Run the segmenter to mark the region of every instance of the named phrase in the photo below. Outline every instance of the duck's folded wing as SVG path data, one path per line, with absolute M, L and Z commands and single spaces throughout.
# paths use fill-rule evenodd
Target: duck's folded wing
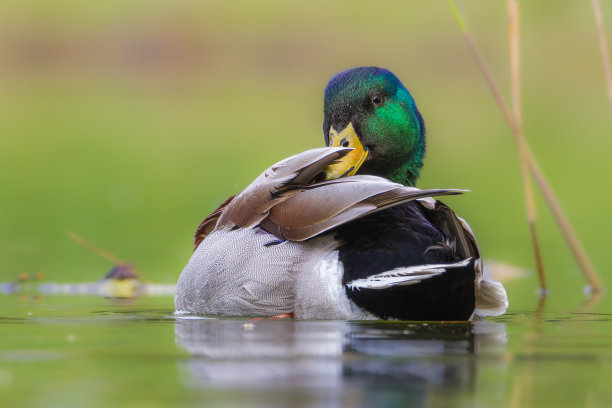
M 373 176 L 352 176 L 329 181 L 308 186 L 302 191 L 273 206 L 269 211 L 269 214 L 260 224 L 264 229 L 282 239 L 293 241 L 303 241 L 358 218 L 402 203 L 424 197 L 461 194 L 463 190 L 443 189 L 421 190 L 416 188 L 406 187 L 382 178 Z
M 280 202 L 302 191 L 304 186 L 312 182 L 322 171 L 325 167 L 333 163 L 353 150 L 352 148 L 327 147 L 309 150 L 290 157 L 270 167 L 264 172 L 230 202 L 225 208 L 216 223 L 217 227 L 226 227 L 231 228 L 235 227 L 246 228 L 256 226 L 267 216 L 271 208 Z
M 464 191 L 446 189 L 424 190 L 404 186 L 376 176 L 355 176 L 320 182 L 314 182 L 318 175 L 327 167 L 353 150 L 349 148 L 329 147 L 309 150 L 290 157 L 270 167 L 245 189 L 203 222 L 202 231 L 203 236 L 209 233 L 212 227 L 230 229 L 237 227 L 247 228 L 259 225 L 271 233 L 284 240 L 301 241 L 311 238 L 333 228 L 355 219 L 386 208 L 419 198 L 455 194 L 460 194 Z

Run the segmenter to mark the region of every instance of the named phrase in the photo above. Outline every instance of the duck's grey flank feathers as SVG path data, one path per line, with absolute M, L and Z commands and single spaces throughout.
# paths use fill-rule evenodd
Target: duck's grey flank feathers
M 201 314 L 214 314 L 240 316 L 269 316 L 293 312 L 293 269 L 301 260 L 300 256 L 304 251 L 295 244 L 289 242 L 279 245 L 264 247 L 275 237 L 252 228 L 231 231 L 221 230 L 213 231 L 195 251 L 179 278 L 175 299 L 175 309 Z
M 342 280 L 343 266 L 338 260 L 338 253 L 335 249 L 336 241 L 330 236 L 318 237 L 303 243 L 286 241 L 279 245 L 265 246 L 276 237 L 257 228 L 243 228 L 232 231 L 220 230 L 213 231 L 196 250 L 179 278 L 175 298 L 175 309 L 202 315 L 251 316 L 272 316 L 292 312 L 296 318 L 341 319 L 372 319 L 377 318 L 353 304 L 346 296 Z

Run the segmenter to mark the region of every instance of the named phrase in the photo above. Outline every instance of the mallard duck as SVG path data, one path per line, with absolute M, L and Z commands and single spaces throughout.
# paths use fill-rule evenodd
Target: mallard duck
M 282 160 L 267 169 L 239 194 L 230 198 L 204 220 L 196 231 L 194 252 L 179 278 L 175 298 L 177 313 L 272 317 L 287 316 L 303 319 L 467 320 L 473 317 L 502 314 L 508 306 L 506 294 L 502 284 L 484 278 L 481 259 L 476 240 L 468 225 L 447 206 L 431 197 L 463 193 L 452 189 L 420 190 L 414 187 L 422 166 L 425 153 L 425 125 L 411 95 L 394 73 L 378 67 L 359 67 L 332 76 L 325 90 L 323 128 L 327 147 L 313 149 Z

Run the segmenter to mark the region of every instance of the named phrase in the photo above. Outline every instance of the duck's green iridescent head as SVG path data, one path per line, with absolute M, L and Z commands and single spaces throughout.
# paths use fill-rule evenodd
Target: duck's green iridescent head
M 358 67 L 339 73 L 330 80 L 325 90 L 324 111 L 324 123 L 323 128 L 327 146 L 348 146 L 356 148 L 330 171 L 329 177 L 333 178 L 347 173 L 351 175 L 356 173 L 377 175 L 407 185 L 414 185 L 422 167 L 425 150 L 425 130 L 424 123 L 411 95 L 396 76 L 387 70 L 375 67 Z

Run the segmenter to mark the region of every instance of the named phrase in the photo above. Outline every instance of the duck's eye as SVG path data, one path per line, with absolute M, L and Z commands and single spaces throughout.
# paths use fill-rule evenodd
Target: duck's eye
M 376 106 L 378 106 L 382 105 L 383 99 L 382 95 L 379 93 L 377 93 L 373 95 L 371 99 L 373 104 Z

